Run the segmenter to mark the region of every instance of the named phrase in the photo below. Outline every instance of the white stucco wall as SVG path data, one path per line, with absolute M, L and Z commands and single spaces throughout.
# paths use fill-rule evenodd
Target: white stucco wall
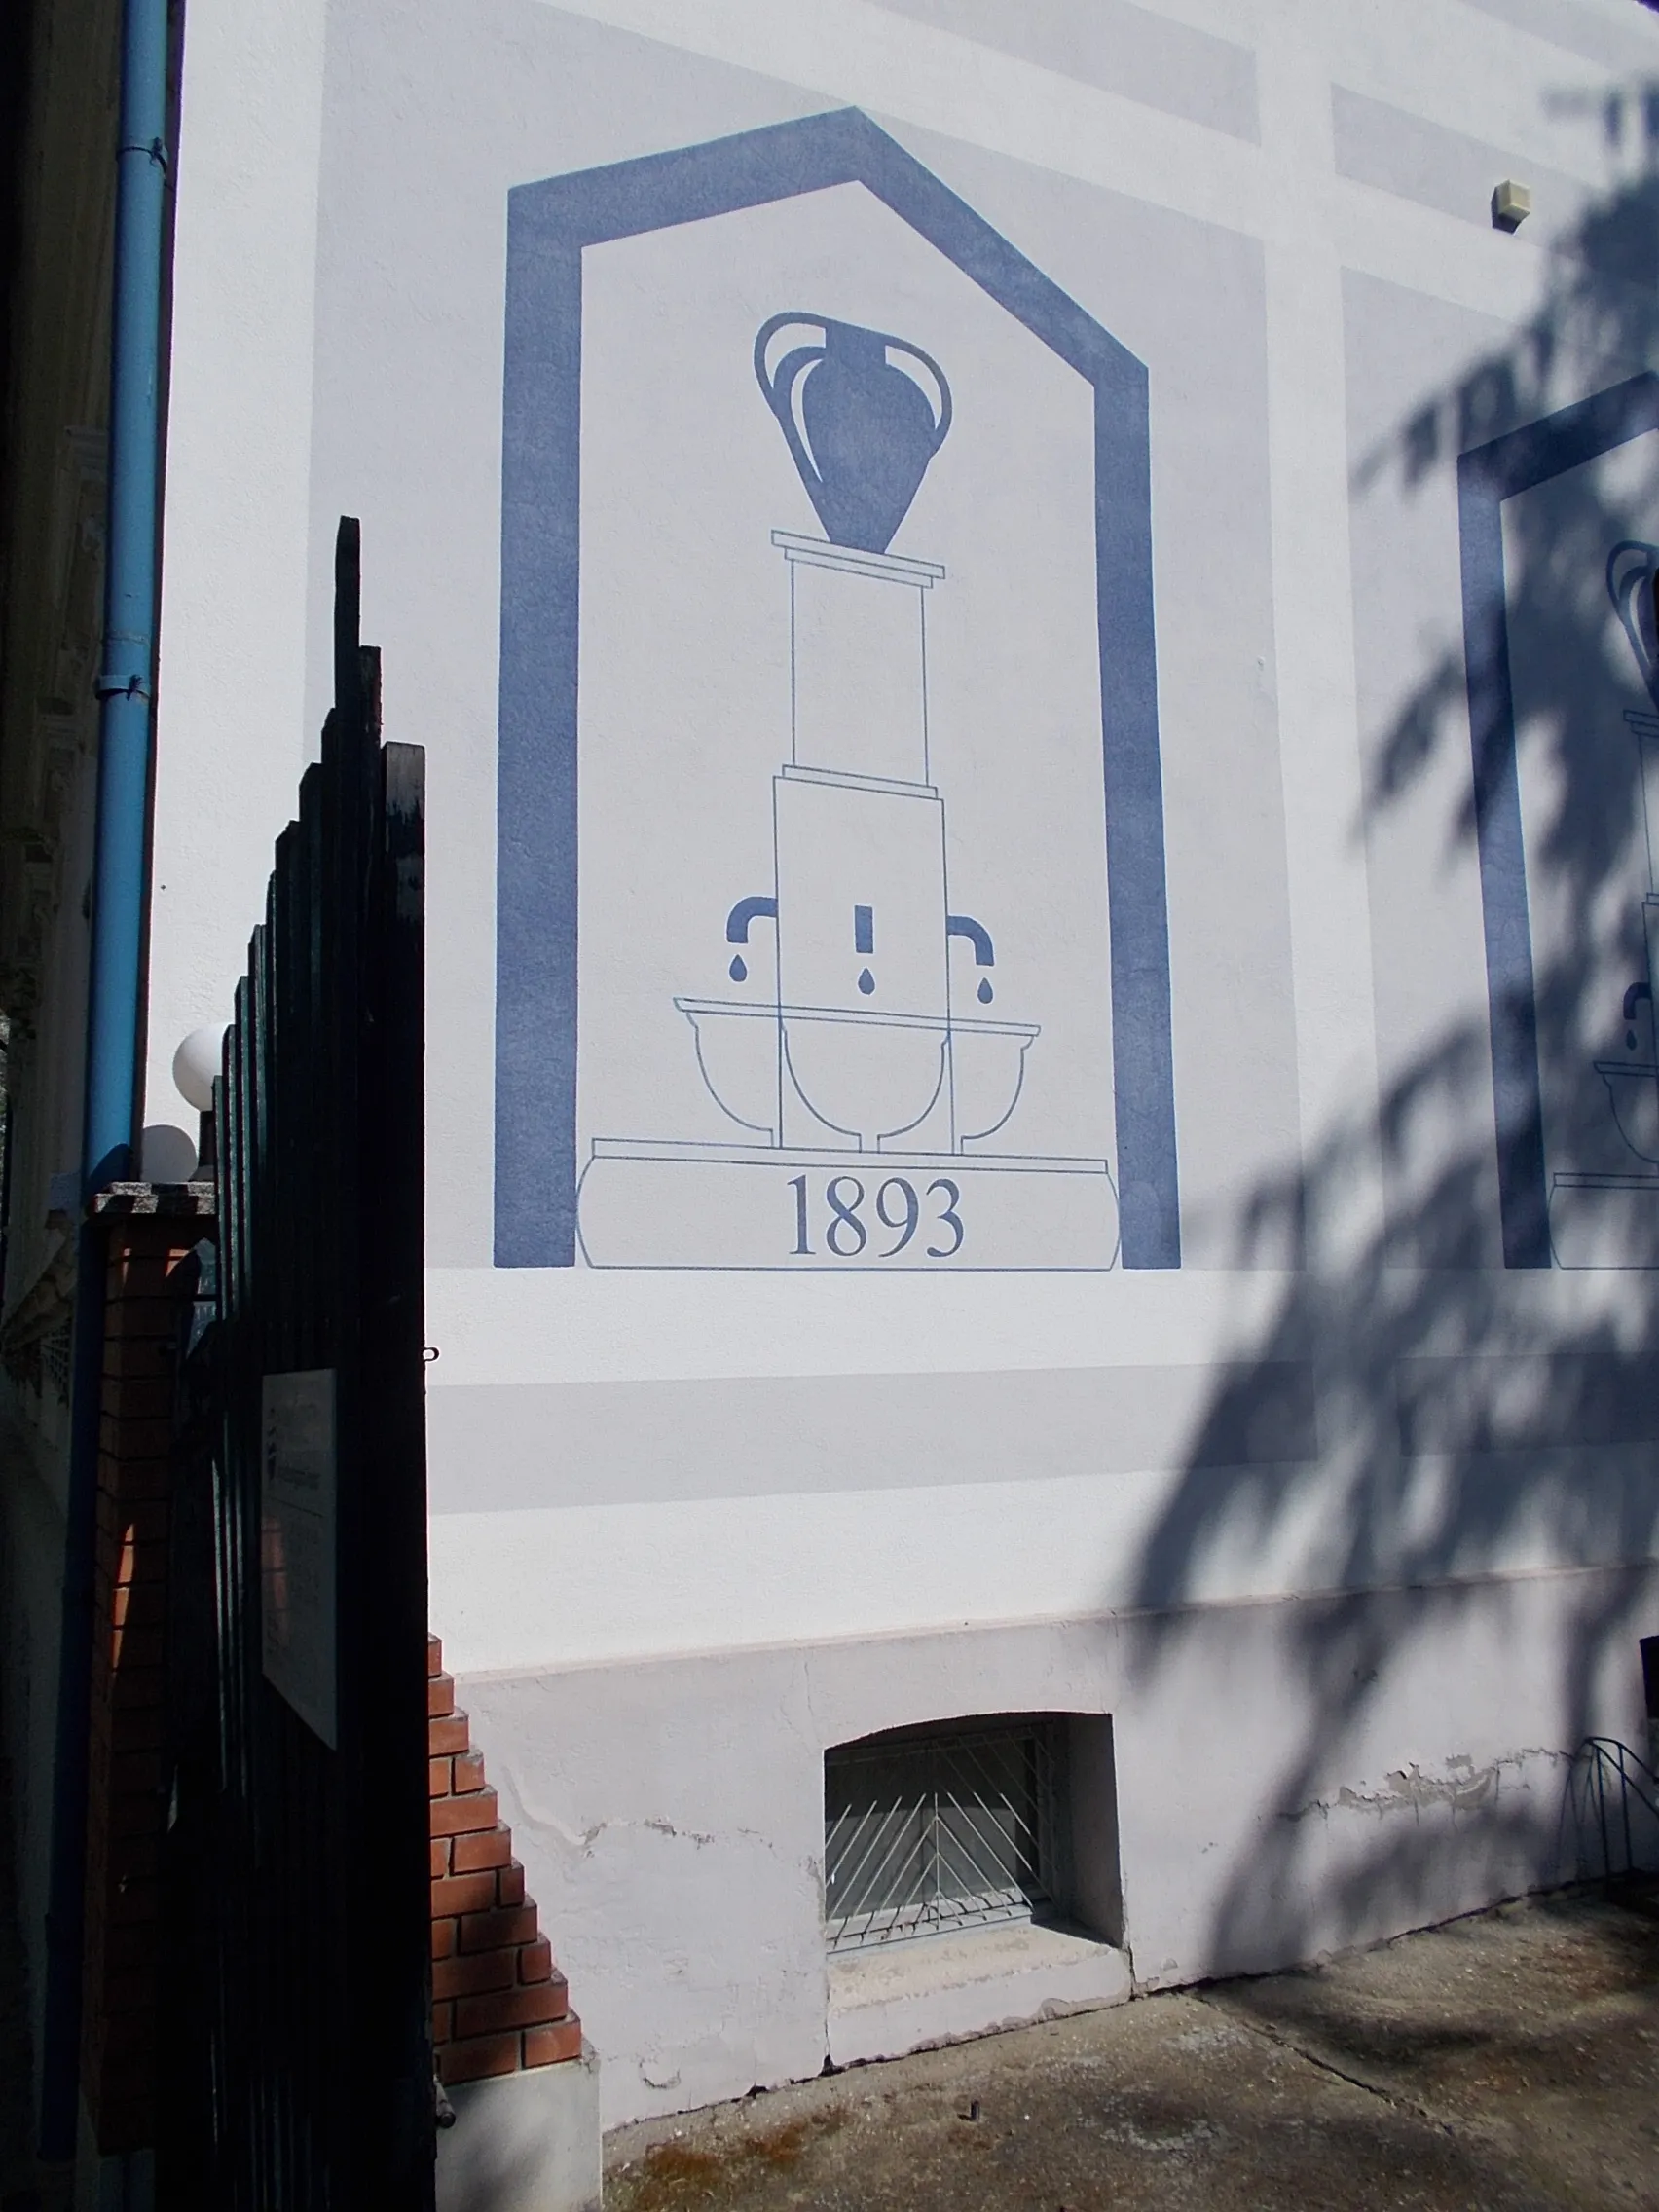
M 1315 1957 L 1578 1874 L 1594 1862 L 1594 1836 L 1569 1793 L 1563 1745 L 1579 1725 L 1558 1659 L 1579 1641 L 1585 1612 L 1632 1620 L 1651 1612 L 1654 1576 L 1608 1572 L 1459 1583 L 1419 1591 L 821 1641 L 470 1681 L 465 1690 L 519 1852 L 602 2061 L 604 2121 L 682 2109 L 820 2072 L 830 2046 L 823 1910 L 822 1753 L 830 1745 L 915 1717 L 1053 1709 L 1113 1714 L 1127 1951 L 1143 1990 Z M 1626 1653 L 1612 1641 L 1586 1695 L 1610 1731 L 1641 1729 Z
M 1134 1963 L 1150 1981 L 1307 1954 L 1547 1876 L 1566 1751 L 1593 1725 L 1634 1740 L 1659 1433 L 1640 1382 L 1655 1320 L 1651 1268 L 1504 1268 L 1459 592 L 1456 456 L 1651 366 L 1641 104 L 1659 26 L 1635 0 L 1181 0 L 1181 5 L 842 0 L 295 2 L 274 25 L 240 5 L 190 25 L 179 181 L 146 1120 L 187 1122 L 167 1072 L 179 1037 L 224 1010 L 325 697 L 332 521 L 363 518 L 365 634 L 384 647 L 387 731 L 428 749 L 428 1197 L 433 1610 L 601 2057 L 613 2120 L 816 2069 L 824 2054 L 816 1868 L 823 1748 L 878 1725 L 1031 1707 L 1114 1714 Z M 494 1266 L 497 762 L 507 193 L 520 185 L 795 119 L 855 104 L 1146 363 L 1183 1266 L 936 1275 Z M 1659 537 L 1646 440 L 1536 525 L 1511 617 L 1532 661 L 1520 745 L 1555 1166 L 1606 1163 L 1595 1056 L 1622 1051 L 1617 996 L 1637 957 L 1632 796 L 1609 766 L 1586 806 L 1570 797 L 1567 693 L 1598 674 L 1612 732 L 1644 696 L 1605 606 L 1603 540 Z M 614 698 L 647 765 L 653 683 L 694 764 L 753 742 L 766 761 L 764 624 L 734 600 L 729 633 L 696 596 L 726 555 L 657 557 L 697 534 L 637 455 L 673 392 L 671 334 L 691 314 L 668 237 L 594 252 L 584 487 L 584 699 Z M 964 394 L 994 343 L 875 218 L 820 209 L 809 261 L 787 208 L 731 260 L 732 329 L 758 319 L 748 294 L 880 322 L 932 300 Z M 649 820 L 631 846 L 584 729 L 583 921 L 645 910 L 704 823 L 697 777 L 637 789 Z M 756 508 L 757 595 L 768 526 L 810 522 L 753 385 L 687 482 L 777 485 Z M 583 1083 L 617 1067 L 672 1119 L 674 1068 L 627 1056 L 584 966 Z M 1014 580 L 957 638 L 960 719 L 1020 664 L 962 670 L 1030 615 Z M 917 507 L 972 590 L 974 503 L 951 507 L 943 458 Z M 1288 1822 L 1290 1910 L 1238 1886 Z M 1492 227 L 1487 199 L 1504 175 L 1533 184 L 1535 215 L 1514 236 Z M 1385 1778 L 1420 1772 L 1435 1808 L 1486 1774 L 1473 1832 Z M 636 522 L 653 548 L 637 607 L 615 586 Z M 684 943 L 723 956 L 718 922 L 688 903 Z M 665 958 L 652 1018 L 698 979 Z M 725 640 L 745 707 L 721 736 Z M 1412 1804 L 1412 1849 L 1380 1808 Z

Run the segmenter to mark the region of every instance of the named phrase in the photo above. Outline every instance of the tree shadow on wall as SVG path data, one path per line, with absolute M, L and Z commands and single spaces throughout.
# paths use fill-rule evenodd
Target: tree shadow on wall
M 1556 1585 L 1565 1628 L 1549 1652 L 1513 1647 L 1531 1612 L 1505 1576 L 1539 1562 L 1585 1567 L 1647 1560 L 1659 1538 L 1659 1178 L 1620 1135 L 1597 1062 L 1656 1060 L 1651 1001 L 1628 987 L 1649 974 L 1641 899 L 1659 886 L 1659 772 L 1643 796 L 1641 742 L 1620 705 L 1658 712 L 1608 596 L 1608 555 L 1622 540 L 1659 541 L 1659 434 L 1503 506 L 1503 549 L 1547 1167 L 1654 1176 L 1654 1190 L 1608 1201 L 1627 1214 L 1623 1271 L 1504 1268 L 1493 1061 L 1516 1007 L 1485 998 L 1476 777 L 1456 558 L 1440 629 L 1412 636 L 1408 684 L 1380 708 L 1360 677 L 1365 801 L 1352 836 L 1371 882 L 1381 1056 L 1377 1100 L 1306 1136 L 1300 1170 L 1255 1190 L 1236 1222 L 1235 1267 L 1270 1270 L 1300 1241 L 1305 1260 L 1210 1398 L 1178 1482 L 1137 1559 L 1134 1604 L 1159 1613 L 1246 1582 L 1332 1594 L 1275 1611 L 1284 1710 L 1259 1736 L 1285 1748 L 1214 1908 L 1201 1972 L 1250 1971 L 1425 1921 L 1469 1899 L 1578 1870 L 1569 1755 L 1606 1718 L 1606 1681 L 1638 1679 L 1637 1637 L 1652 1629 L 1641 1574 L 1569 1576 Z M 1359 552 L 1367 499 L 1455 515 L 1459 457 L 1659 364 L 1659 88 L 1641 86 L 1606 103 L 1606 129 L 1624 137 L 1628 184 L 1601 198 L 1557 245 L 1531 320 L 1356 458 L 1355 627 L 1364 663 L 1371 579 Z M 1517 1745 L 1518 1760 L 1424 1776 L 1373 1724 L 1410 1678 L 1421 1711 L 1425 1653 L 1455 1653 L 1460 1637 L 1486 1667 L 1508 1646 L 1535 1713 L 1542 1667 L 1559 1716 L 1553 1745 Z M 1318 1457 L 1228 1469 L 1227 1445 L 1296 1362 L 1318 1379 Z M 1388 976 L 1387 901 L 1413 873 L 1466 915 L 1473 941 L 1419 944 L 1420 990 Z M 1177 1622 L 1144 1644 L 1146 1673 L 1173 1665 L 1185 1632 Z M 1432 974 L 1466 966 L 1472 987 L 1459 997 L 1438 988 Z M 1355 1195 L 1382 1187 L 1370 1227 Z M 1653 1144 L 1659 1159 L 1659 1085 L 1650 1085 Z

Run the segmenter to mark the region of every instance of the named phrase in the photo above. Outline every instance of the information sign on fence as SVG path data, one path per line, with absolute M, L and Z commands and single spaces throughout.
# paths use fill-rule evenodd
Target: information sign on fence
M 261 1555 L 263 1674 L 292 1709 L 331 1750 L 338 1749 L 336 1669 L 336 1374 L 332 1368 L 265 1376 L 262 1396 Z

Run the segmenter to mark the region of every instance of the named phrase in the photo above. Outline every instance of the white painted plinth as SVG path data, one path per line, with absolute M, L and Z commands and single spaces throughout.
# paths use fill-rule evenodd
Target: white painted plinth
M 600 2212 L 602 2184 L 598 2060 L 585 2043 L 580 2058 L 521 2073 L 456 2085 L 447 2092 L 456 2114 L 455 2125 L 438 2131 L 436 2212 Z
M 830 1961 L 830 2057 L 835 2065 L 895 2056 L 926 2046 L 1124 2002 L 1131 1995 L 1131 1975 L 1124 1953 L 1102 1940 L 1067 1931 L 1025 1924 L 996 1926 L 845 1954 Z
M 1558 1173 L 1553 1179 L 1549 1207 L 1551 1242 L 1556 1263 L 1564 1269 L 1649 1269 L 1659 1266 L 1659 1174 L 1631 1175 Z
M 578 1219 L 582 1255 L 592 1267 L 960 1272 L 1019 1269 L 1104 1271 L 1116 1265 L 1119 1241 L 1118 1202 L 1106 1161 L 976 1155 L 841 1151 L 599 1138 L 579 1187 Z M 912 1198 L 916 1227 L 903 1235 Z

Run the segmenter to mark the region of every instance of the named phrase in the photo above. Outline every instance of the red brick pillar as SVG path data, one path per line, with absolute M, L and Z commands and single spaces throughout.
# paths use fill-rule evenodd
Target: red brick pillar
M 160 1860 L 166 1818 L 164 1757 L 165 1638 L 176 1357 L 190 1294 L 180 1267 L 213 1226 L 207 1203 L 182 1202 L 179 1214 L 157 1213 L 158 1194 L 123 1188 L 101 1201 L 108 1227 L 94 1589 L 83 1984 L 82 2084 L 99 2149 L 106 2156 L 153 2144 L 160 1981 Z M 428 1641 L 433 2041 L 441 2080 L 452 2084 L 579 2058 L 582 2035 L 503 1824 L 434 1638 Z
M 111 1193 L 100 1203 L 108 1228 L 94 1567 L 93 1654 L 91 1683 L 81 2083 L 100 2152 L 110 2155 L 152 2145 L 159 1982 L 160 1858 L 164 1826 L 164 1655 L 175 1356 L 189 1295 L 178 1270 L 212 1224 L 193 1202 L 174 1215 L 110 1213 L 116 1205 L 154 1203 L 154 1194 Z
M 453 1678 L 442 1671 L 441 1642 L 429 1638 L 429 1719 L 434 2052 L 441 2080 L 448 2085 L 574 2059 L 581 2053 L 581 2021 L 569 2008 L 567 1982 L 555 1967 L 548 1939 L 539 1934 L 536 1906 L 526 1898 L 523 1869 L 512 1857 L 510 1828 L 498 1820 L 496 1791 L 487 1785 L 482 1754 L 471 1747 L 467 1716 L 456 1709 Z

